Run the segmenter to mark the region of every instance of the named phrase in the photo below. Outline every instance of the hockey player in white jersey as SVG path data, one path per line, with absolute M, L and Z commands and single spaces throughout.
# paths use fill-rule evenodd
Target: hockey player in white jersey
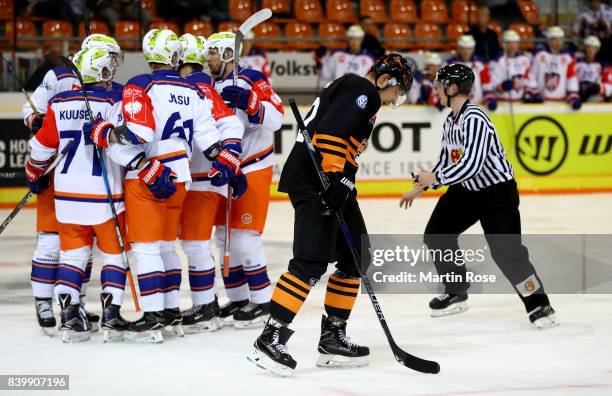
M 499 59 L 490 61 L 490 66 L 493 83 L 498 100 L 503 101 L 522 101 L 523 99 L 525 88 L 528 84 L 530 62 L 530 58 L 520 51 L 520 37 L 514 30 L 508 30 L 503 33 L 503 43 L 504 53 Z
M 569 103 L 573 110 L 578 110 L 581 106 L 581 101 L 578 92 L 579 88 L 575 69 L 576 63 L 574 55 L 568 49 L 564 48 L 564 32 L 559 26 L 553 26 L 548 28 L 546 36 L 549 44 L 535 52 L 529 74 L 529 89 L 526 90 L 525 101 L 529 103 L 537 103 L 543 101 L 565 101 Z
M 267 264 L 262 239 L 268 209 L 273 168 L 274 134 L 281 126 L 283 111 L 281 100 L 262 73 L 251 69 L 242 69 L 238 71 L 237 86 L 233 85 L 233 63 L 235 34 L 227 32 L 212 34 L 208 41 L 208 64 L 214 79 L 214 87 L 221 95 L 230 108 L 234 108 L 245 128 L 242 144 L 241 168 L 248 181 L 248 189 L 242 197 L 232 202 L 230 217 L 231 221 L 230 270 L 229 277 L 223 279 L 230 302 L 220 308 L 220 317 L 228 322 L 233 319 L 235 327 L 242 328 L 261 325 L 267 318 L 272 289 L 267 273 Z M 225 216 L 216 219 L 216 239 L 219 246 L 223 246 Z
M 432 106 L 436 107 L 439 111 L 443 111 L 446 107 L 441 104 L 439 99 L 435 92 L 433 84 L 442 61 L 438 53 L 431 52 L 424 53 L 424 65 L 425 67 L 423 71 L 416 71 L 413 75 L 413 85 L 409 93 L 409 99 L 410 103 Z
M 126 277 L 126 269 L 121 253 L 102 175 L 101 162 L 88 135 L 83 135 L 81 128 L 90 120 L 82 90 L 67 90 L 56 95 L 50 100 L 46 117 L 40 130 L 30 141 L 31 153 L 26 169 L 29 181 L 40 180 L 50 161 L 60 151 L 65 151 L 66 155 L 54 170 L 54 195 L 61 250 L 55 291 L 61 307 L 61 322 L 62 340 L 67 343 L 80 342 L 89 339 L 92 327 L 80 305 L 80 291 L 93 246 L 94 238 L 103 258 L 102 281 L 102 297 L 104 308 L 103 325 L 110 324 L 117 330 L 122 331 L 126 323 L 119 314 Z M 108 82 L 113 78 L 113 61 L 109 53 L 101 49 L 85 49 L 76 54 L 74 61 L 83 77 L 87 94 L 94 117 L 117 123 L 121 122 L 120 97 L 113 91 L 105 89 Z M 120 224 L 124 224 L 123 183 L 123 171 L 120 166 L 104 158 L 113 200 Z
M 163 342 L 162 328 L 171 327 L 177 335 L 182 335 L 178 293 L 181 279 L 181 264 L 174 250 L 183 202 L 191 180 L 189 163 L 192 149 L 204 151 L 206 156 L 216 160 L 221 168 L 220 173 L 232 175 L 237 168 L 237 159 L 227 152 L 218 150 L 219 135 L 211 115 L 211 104 L 205 100 L 199 89 L 181 77 L 175 69 L 182 55 L 182 49 L 178 36 L 170 30 L 152 29 L 143 38 L 143 51 L 152 73 L 136 76 L 129 80 L 122 91 L 122 108 L 125 124 L 116 126 L 108 121 L 99 121 L 91 126 L 93 143 L 100 147 L 110 147 L 109 154 L 114 161 L 128 168 L 125 184 L 125 193 L 127 224 L 127 239 L 132 247 L 144 314 L 142 318 L 129 323 L 123 339 L 136 342 Z
M 239 61 L 240 67 L 253 69 L 261 72 L 271 83 L 271 66 L 267 56 L 266 51 L 260 48 L 254 48 L 254 44 L 253 39 L 255 38 L 255 34 L 250 30 L 245 36 L 243 41 L 242 54 Z
M 597 53 L 599 52 L 601 45 L 600 40 L 595 36 L 587 36 L 584 41 L 584 58 L 577 59 L 576 68 L 576 72 L 579 85 L 579 91 L 580 97 L 583 102 L 601 102 L 609 99 L 612 95 L 612 67 L 604 65 L 596 60 Z
M 219 316 L 219 309 L 216 297 L 215 280 L 215 263 L 210 246 L 210 242 L 217 212 L 225 210 L 224 200 L 227 189 L 224 185 L 226 181 L 219 177 L 215 180 L 211 180 L 210 174 L 213 163 L 198 151 L 194 151 L 191 163 L 192 184 L 186 196 L 181 215 L 179 238 L 189 264 L 189 278 L 193 307 L 183 313 L 183 325 L 186 332 L 214 331 L 222 326 Z M 208 100 L 212 102 L 212 114 L 215 124 L 221 135 L 223 148 L 238 155 L 241 151 L 241 143 L 244 131 L 244 127 L 240 120 L 225 103 L 219 94 L 212 86 L 212 78 L 202 71 L 206 61 L 204 47 L 198 38 L 190 34 L 186 34 L 180 37 L 183 53 L 179 70 L 182 77 L 197 86 Z M 241 174 L 229 181 L 237 198 L 246 190 L 246 177 Z
M 53 335 L 56 324 L 51 299 L 56 278 L 60 247 L 54 204 L 53 185 L 44 190 L 38 190 L 39 183 L 29 183 L 30 188 L 37 194 L 37 247 L 32 258 L 32 265 L 31 280 L 38 322 L 45 334 Z M 42 82 L 31 96 L 36 112 L 29 103 L 24 104 L 22 110 L 25 124 L 34 135 L 41 128 L 48 106 L 50 99 L 59 93 L 80 88 L 80 84 L 70 68 L 64 67 L 57 67 L 47 72 Z M 91 48 L 99 48 L 109 51 L 113 60 L 113 74 L 122 60 L 122 53 L 118 44 L 113 38 L 98 34 L 94 34 L 87 37 L 82 44 L 82 49 Z M 91 272 L 92 265 L 90 260 L 85 271 L 85 276 L 81 290 L 81 297 L 85 296 Z M 86 311 L 87 315 L 93 326 L 93 331 L 97 330 L 99 317 Z M 110 81 L 106 84 L 116 84 Z
M 317 60 L 321 64 L 320 73 L 321 79 L 329 82 L 349 73 L 363 76 L 369 72 L 374 62 L 373 56 L 361 48 L 365 34 L 364 30 L 358 25 L 352 25 L 347 31 L 348 47 L 344 50 L 336 51 L 328 54 L 328 49 L 325 47 L 319 47 L 315 53 Z
M 497 107 L 497 101 L 493 92 L 493 86 L 489 69 L 488 64 L 477 57 L 474 53 L 476 44 L 474 38 L 470 35 L 463 35 L 457 40 L 458 45 L 457 54 L 452 56 L 447 60 L 446 64 L 458 63 L 465 64 L 473 70 L 475 77 L 472 92 L 470 95 L 470 102 L 477 104 L 485 104 L 490 111 L 494 111 Z

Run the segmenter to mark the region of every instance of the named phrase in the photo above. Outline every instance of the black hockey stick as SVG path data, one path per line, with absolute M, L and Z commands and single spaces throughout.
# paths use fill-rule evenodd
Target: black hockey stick
M 6 63 L 7 67 L 15 80 L 19 86 L 20 89 L 25 96 L 28 103 L 32 109 L 34 114 L 38 118 L 42 117 L 32 101 L 29 95 L 25 89 L 23 82 L 19 79 L 13 66 L 11 62 L 6 60 L 1 54 L 0 56 L 1 60 Z
M 342 213 L 336 212 L 337 220 L 352 254 L 353 262 L 358 272 L 376 313 L 378 319 L 386 336 L 396 360 L 401 364 L 416 371 L 432 374 L 436 374 L 440 372 L 440 367 L 438 363 L 434 361 L 425 360 L 407 353 L 397 345 L 393 338 L 369 279 L 360 266 L 360 260 L 349 230 Z M 295 101 L 292 97 L 289 102 L 298 126 L 299 131 L 306 145 L 313 164 L 319 176 L 321 184 L 324 189 L 328 187 L 329 181 L 322 169 L 316 156 L 316 152 Z
M 122 257 L 126 266 L 127 276 L 136 311 L 140 312 L 140 307 L 135 289 L 128 258 L 125 247 L 118 218 L 114 204 L 106 167 L 104 160 L 104 154 L 102 148 L 96 147 L 95 155 L 97 154 L 101 167 L 103 180 L 106 188 L 108 202 L 110 207 L 116 232 L 116 236 L 121 249 Z M 86 92 L 86 88 L 81 74 L 75 64 L 63 55 L 60 60 L 73 71 L 79 81 L 90 120 L 94 120 L 94 115 L 91 109 L 89 101 Z

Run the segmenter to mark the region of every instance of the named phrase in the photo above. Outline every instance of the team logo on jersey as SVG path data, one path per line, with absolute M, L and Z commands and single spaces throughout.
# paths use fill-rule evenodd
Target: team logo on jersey
M 357 98 L 356 102 L 357 106 L 362 109 L 365 109 L 367 105 L 368 101 L 368 97 L 365 95 L 361 95 Z
M 557 73 L 551 72 L 553 73 L 546 73 L 545 76 L 545 84 L 546 90 L 552 92 L 556 90 L 560 83 L 560 75 Z
M 450 155 L 451 162 L 454 163 L 458 162 L 462 154 L 462 150 L 460 149 L 452 149 Z
M 242 223 L 246 225 L 251 224 L 253 219 L 251 214 L 250 213 L 246 213 L 244 214 L 243 214 L 241 219 Z
M 136 101 L 132 101 L 125 104 L 124 107 L 125 110 L 132 118 L 141 111 L 143 106 L 140 102 Z

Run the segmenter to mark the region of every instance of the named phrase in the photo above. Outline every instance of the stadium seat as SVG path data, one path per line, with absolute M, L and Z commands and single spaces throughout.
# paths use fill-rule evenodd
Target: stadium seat
M 539 17 L 539 16 L 536 4 L 533 0 L 517 0 L 517 4 L 523 16 L 526 20 L 528 24 L 533 25 L 540 25 L 542 22 Z
M 294 5 L 294 14 L 298 21 L 309 23 L 316 23 L 323 22 L 324 18 L 323 9 L 319 0 L 295 0 Z
M 178 35 L 182 34 L 177 24 L 172 22 L 160 21 L 157 22 L 152 22 L 150 25 L 150 29 L 166 29 L 171 30 L 177 34 Z
M 14 12 L 14 8 L 13 1 L 11 0 L 0 0 L 0 20 L 4 21 L 13 20 Z
M 323 23 L 319 25 L 318 34 L 319 38 L 340 38 L 344 41 L 322 41 L 320 44 L 333 49 L 341 49 L 347 47 L 346 36 L 346 32 L 344 26 L 336 23 Z
M 229 31 L 230 32 L 234 32 L 238 31 L 240 24 L 236 22 L 221 22 L 218 27 L 220 32 L 225 32 Z
M 255 8 L 254 1 L 250 0 L 229 0 L 229 9 L 232 20 L 238 22 L 242 22 L 252 15 Z
M 102 34 L 109 35 L 110 31 L 108 26 L 105 21 L 97 20 L 92 20 L 90 23 L 90 32 L 93 34 Z M 86 32 L 84 24 L 80 24 L 79 27 L 79 34 L 82 38 L 86 36 Z
M 253 31 L 257 39 L 268 38 L 281 38 L 281 31 L 279 26 L 277 23 L 269 22 L 263 22 L 255 27 Z M 285 45 L 283 42 L 275 41 L 265 41 L 261 42 L 257 41 L 254 45 L 259 48 L 267 50 L 275 50 L 284 49 Z
M 451 6 L 452 22 L 460 24 L 466 24 L 468 25 L 477 23 L 477 8 L 475 0 L 452 0 Z
M 416 42 L 415 45 L 416 49 L 424 49 L 428 50 L 439 49 L 443 48 L 443 44 L 439 41 L 441 38 L 441 31 L 439 25 L 435 24 L 422 23 L 415 25 L 415 37 L 422 39 L 431 39 L 431 41 L 424 41 Z
M 405 24 L 399 23 L 387 23 L 384 27 L 383 38 L 405 39 L 413 37 L 413 33 L 409 26 Z M 414 43 L 405 41 L 398 41 L 394 42 L 384 42 L 385 49 L 392 50 L 408 50 L 414 48 Z
M 509 29 L 513 30 L 517 32 L 521 38 L 521 45 L 522 49 L 527 50 L 533 49 L 535 45 L 532 40 L 536 37 L 532 26 L 527 24 L 515 23 L 509 26 Z
M 183 28 L 184 33 L 190 33 L 197 36 L 203 36 L 207 38 L 213 33 L 213 28 L 211 24 L 207 22 L 203 22 L 198 20 L 194 20 L 187 22 L 184 26 L 184 30 Z
M 289 14 L 291 13 L 289 4 L 289 0 L 262 0 L 262 8 L 269 8 L 275 14 Z
M 19 18 L 18 17 L 16 22 L 17 26 L 16 30 L 17 36 L 17 49 L 24 50 L 33 50 L 41 47 L 41 43 L 34 40 L 26 40 L 26 38 L 32 38 L 38 35 L 35 24 L 30 20 Z M 8 21 L 6 24 L 6 35 L 8 43 L 8 47 L 12 48 L 15 37 L 15 31 L 13 21 Z
M 42 27 L 42 35 L 45 39 L 42 45 L 49 45 L 47 44 L 58 45 L 67 40 L 70 50 L 77 49 L 81 44 L 77 41 L 70 41 L 69 38 L 73 36 L 72 25 L 66 21 L 49 19 L 44 21 Z
M 141 45 L 140 38 L 140 23 L 133 21 L 119 21 L 116 27 L 115 36 L 122 49 L 135 51 L 140 49 Z
M 151 22 L 152 21 L 159 21 L 163 20 L 157 15 L 156 3 L 156 0 L 142 0 L 140 1 L 141 5 L 141 8 L 149 13 Z
M 371 17 L 374 23 L 387 23 L 387 17 L 384 2 L 381 0 L 360 0 L 360 16 L 362 17 L 367 16 Z
M 326 14 L 327 18 L 330 22 L 334 22 L 343 24 L 356 23 L 357 20 L 353 8 L 351 0 L 327 0 L 326 5 Z
M 419 21 L 417 10 L 414 0 L 391 0 L 390 7 L 390 14 L 392 22 L 407 23 L 411 24 L 418 23 Z
M 489 28 L 494 31 L 498 36 L 501 39 L 502 34 L 503 30 L 501 24 L 495 21 L 491 21 L 487 28 Z
M 285 36 L 289 39 L 314 38 L 314 37 L 311 25 L 306 23 L 298 22 L 288 23 L 285 27 Z M 313 41 L 288 41 L 287 46 L 287 50 L 311 50 L 316 48 L 318 44 Z
M 457 48 L 457 39 L 461 36 L 467 34 L 469 27 L 463 24 L 449 23 L 446 28 L 446 38 L 450 40 L 446 43 L 445 47 L 448 49 L 453 50 Z
M 422 22 L 438 24 L 444 24 L 448 23 L 448 10 L 446 4 L 444 0 L 422 0 L 421 5 L 421 13 Z

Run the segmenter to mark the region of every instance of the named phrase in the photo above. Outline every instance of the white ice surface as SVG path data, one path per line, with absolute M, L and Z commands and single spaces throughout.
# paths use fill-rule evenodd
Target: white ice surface
M 34 246 L 34 210 L 25 210 L 0 238 L 0 374 L 70 374 L 70 392 L 11 392 L 17 395 L 277 395 L 420 395 L 439 396 L 474 395 L 612 395 L 612 295 L 552 295 L 551 299 L 562 325 L 557 328 L 540 331 L 531 328 L 520 301 L 514 295 L 470 296 L 470 311 L 461 315 L 438 319 L 428 317 L 428 295 L 381 295 L 379 300 L 398 344 L 417 356 L 437 360 L 443 368 L 439 375 L 419 374 L 401 366 L 394 360 L 366 295 L 359 297 L 348 327 L 349 334 L 354 340 L 371 348 L 371 364 L 362 369 L 322 369 L 315 366 L 320 317 L 323 312 L 324 280 L 314 288 L 292 327 L 296 332 L 287 346 L 299 364 L 294 376 L 286 379 L 275 378 L 251 365 L 245 358 L 260 330 L 236 330 L 229 328 L 210 334 L 187 335 L 184 339 L 168 339 L 160 345 L 103 344 L 99 332 L 88 343 L 64 346 L 59 340 L 42 336 L 36 324 L 29 282 L 30 259 Z M 612 233 L 612 194 L 568 196 L 524 196 L 521 204 L 523 228 L 525 233 Z M 396 200 L 363 200 L 361 204 L 370 233 L 421 233 L 436 199 L 421 199 L 407 211 L 399 211 Z M 274 202 L 271 206 L 265 239 L 273 282 L 284 271 L 291 254 L 292 212 L 289 202 Z M 88 295 L 88 308 L 99 313 L 99 266 L 96 262 Z M 190 306 L 186 275 L 184 270 L 181 306 Z M 128 293 L 124 310 L 129 319 L 137 317 Z M 9 212 L 3 209 L 0 215 L 3 219 Z M 469 231 L 478 233 L 479 225 Z

